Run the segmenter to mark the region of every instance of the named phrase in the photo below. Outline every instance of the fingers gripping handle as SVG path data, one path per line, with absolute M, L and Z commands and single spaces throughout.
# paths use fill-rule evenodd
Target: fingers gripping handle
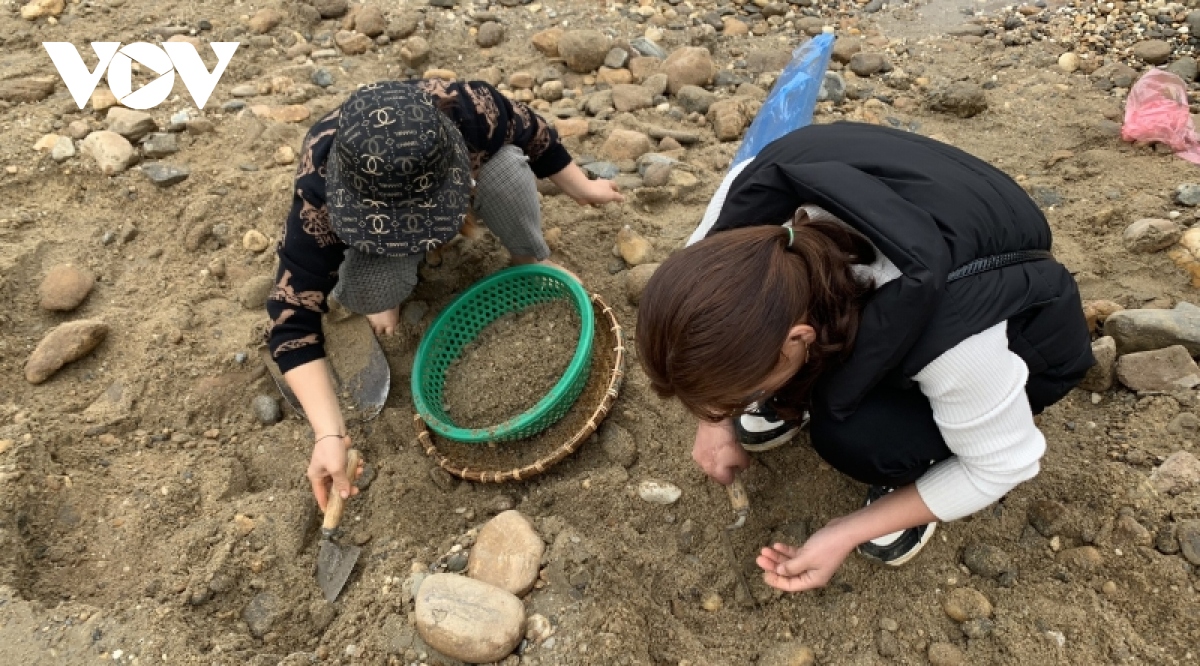
M 344 508 L 345 501 L 336 490 L 331 490 L 329 495 L 322 525 L 323 531 L 330 531 L 336 529 L 340 523 Z M 347 450 L 345 473 L 352 484 L 356 476 L 360 455 L 356 449 Z

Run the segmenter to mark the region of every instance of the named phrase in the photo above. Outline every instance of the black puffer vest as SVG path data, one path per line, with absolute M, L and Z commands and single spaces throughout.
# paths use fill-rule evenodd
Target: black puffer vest
M 923 367 L 966 338 L 1007 320 L 1009 347 L 1027 363 L 1031 375 L 1026 390 L 1035 411 L 1058 400 L 1080 381 L 1094 362 L 1077 287 L 1066 268 L 1050 258 L 991 270 L 948 283 L 948 273 L 974 260 L 1024 250 L 1051 250 L 1051 231 L 1044 215 L 1023 189 L 1001 171 L 958 149 L 915 134 L 869 125 L 847 122 L 801 128 L 767 145 L 735 180 L 709 236 L 731 228 L 787 221 L 801 204 L 812 203 L 824 208 L 867 237 L 904 275 L 875 290 L 863 309 L 856 345 L 847 360 L 820 380 L 820 398 L 834 418 L 843 420 L 855 411 L 863 396 L 882 381 L 906 386 Z

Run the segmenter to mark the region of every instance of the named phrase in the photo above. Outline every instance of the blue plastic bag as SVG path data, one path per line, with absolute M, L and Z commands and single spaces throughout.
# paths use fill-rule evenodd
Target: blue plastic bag
M 755 156 L 763 147 L 785 134 L 810 124 L 832 50 L 834 39 L 833 34 L 822 34 L 802 44 L 793 51 L 792 59 L 785 68 L 746 133 L 732 163 L 736 165 Z

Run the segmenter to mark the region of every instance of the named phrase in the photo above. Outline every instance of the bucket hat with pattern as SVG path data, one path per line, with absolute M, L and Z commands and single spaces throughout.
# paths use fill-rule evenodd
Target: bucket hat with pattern
M 365 85 L 350 95 L 341 107 L 337 130 L 326 166 L 327 205 L 333 232 L 352 249 L 364 255 L 407 257 L 431 251 L 452 239 L 461 228 L 470 204 L 471 182 L 467 145 L 451 120 L 439 110 L 433 98 L 414 84 L 401 81 L 386 81 Z

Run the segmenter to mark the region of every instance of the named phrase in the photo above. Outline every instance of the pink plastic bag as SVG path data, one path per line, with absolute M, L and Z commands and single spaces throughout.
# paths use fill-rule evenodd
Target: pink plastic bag
M 1127 141 L 1159 142 L 1169 146 L 1179 157 L 1200 165 L 1200 139 L 1193 125 L 1187 100 L 1186 85 L 1180 77 L 1164 70 L 1155 69 L 1146 73 L 1134 84 L 1127 98 L 1122 138 Z

